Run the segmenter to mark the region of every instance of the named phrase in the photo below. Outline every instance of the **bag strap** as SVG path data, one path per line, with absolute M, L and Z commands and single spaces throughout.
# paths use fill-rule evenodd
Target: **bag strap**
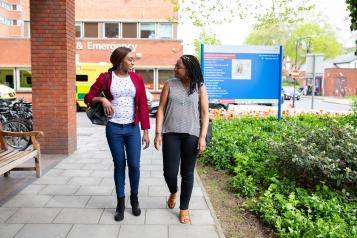
M 107 71 L 105 74 L 106 75 L 105 79 L 105 83 L 101 90 L 100 96 L 103 97 L 105 97 L 104 89 L 107 85 L 108 78 L 109 76 Z

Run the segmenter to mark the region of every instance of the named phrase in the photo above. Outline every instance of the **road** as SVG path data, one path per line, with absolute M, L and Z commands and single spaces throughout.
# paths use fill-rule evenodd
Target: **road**
M 319 97 L 315 96 L 314 99 L 314 110 L 317 111 L 321 110 L 333 112 L 339 112 L 344 113 L 349 112 L 352 110 L 351 101 L 345 99 L 341 99 L 330 97 Z M 295 101 L 295 106 L 296 110 L 301 111 L 311 111 L 311 100 L 312 102 L 311 96 L 303 96 L 299 101 Z M 282 109 L 291 109 L 292 100 L 285 100 L 284 104 L 282 104 Z

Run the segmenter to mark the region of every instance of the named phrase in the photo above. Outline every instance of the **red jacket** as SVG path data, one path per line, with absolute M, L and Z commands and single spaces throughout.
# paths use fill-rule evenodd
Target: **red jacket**
M 149 114 L 148 110 L 146 94 L 143 78 L 141 75 L 133 72 L 129 72 L 130 77 L 136 89 L 135 104 L 135 125 L 141 124 L 141 128 L 142 130 L 151 128 L 150 127 Z M 89 92 L 84 98 L 84 100 L 87 105 L 91 103 L 94 97 L 98 97 L 101 92 L 102 87 L 105 95 L 109 101 L 113 101 L 113 97 L 110 91 L 110 88 L 112 80 L 112 71 L 108 71 L 108 78 L 107 83 L 105 86 L 106 73 L 101 73 L 94 84 L 91 87 Z

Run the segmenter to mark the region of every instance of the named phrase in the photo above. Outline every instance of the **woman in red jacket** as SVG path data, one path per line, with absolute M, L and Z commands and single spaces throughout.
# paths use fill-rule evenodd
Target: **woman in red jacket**
M 110 118 L 106 128 L 106 135 L 113 159 L 114 165 L 114 176 L 117 198 L 117 204 L 116 213 L 114 217 L 116 221 L 120 221 L 124 219 L 125 202 L 125 195 L 124 191 L 125 185 L 125 168 L 126 164 L 125 159 L 127 159 L 131 192 L 130 198 L 133 214 L 138 217 L 141 213 L 138 200 L 138 193 L 140 173 L 140 160 L 141 142 L 146 150 L 150 143 L 148 133 L 150 126 L 146 95 L 143 79 L 141 75 L 133 72 L 134 59 L 130 48 L 120 47 L 113 51 L 110 60 L 113 66 L 108 72 L 100 74 L 97 80 L 91 87 L 89 92 L 85 97 L 86 104 L 102 103 L 106 115 Z M 141 138 L 139 126 L 140 121 L 143 132 L 143 137 Z M 103 88 L 105 97 L 99 96 Z

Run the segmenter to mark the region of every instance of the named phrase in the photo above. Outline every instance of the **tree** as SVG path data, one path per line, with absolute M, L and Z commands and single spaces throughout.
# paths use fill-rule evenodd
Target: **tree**
M 350 27 L 351 31 L 357 30 L 357 0 L 346 0 L 347 7 L 350 13 L 351 21 L 351 25 Z
M 280 27 L 284 25 L 289 25 L 298 23 L 303 21 L 305 14 L 309 12 L 314 9 L 314 5 L 310 4 L 309 0 L 301 0 L 297 1 L 285 0 L 269 0 L 264 1 L 256 1 L 256 5 L 254 9 L 258 9 L 261 11 L 257 11 L 253 14 L 256 21 L 254 25 L 254 29 L 258 30 L 260 29 L 276 27 Z
M 198 37 L 194 40 L 195 52 L 196 57 L 200 60 L 200 54 L 201 44 L 215 45 L 220 44 L 220 41 L 214 33 L 209 31 L 201 31 Z
M 348 11 L 349 9 L 351 20 L 351 25 L 350 27 L 351 31 L 357 30 L 357 0 L 346 0 Z M 355 55 L 357 55 L 357 38 L 355 41 L 356 47 L 355 51 Z
M 226 22 L 230 22 L 233 17 L 238 14 L 242 18 L 244 17 L 249 5 L 242 0 L 209 0 L 211 1 L 203 0 L 168 0 L 172 3 L 174 12 L 177 12 L 178 14 L 177 18 L 170 19 L 176 22 L 181 21 L 179 22 L 190 21 L 195 27 L 205 27 L 209 26 L 213 24 L 221 24 Z
M 287 56 L 291 59 L 295 59 L 296 51 L 296 41 L 299 40 L 298 57 L 298 69 L 305 61 L 305 57 L 306 53 L 323 53 L 325 58 L 333 58 L 340 54 L 343 46 L 337 41 L 335 33 L 330 25 L 326 24 L 322 26 L 314 22 L 306 23 L 297 25 L 292 29 L 282 26 L 275 30 L 269 28 L 256 30 L 249 35 L 246 40 L 246 44 L 269 45 L 274 45 L 279 44 L 283 45 L 284 54 L 285 58 Z
M 260 28 L 275 23 L 285 22 L 290 24 L 303 19 L 303 13 L 307 12 L 314 8 L 314 5 L 310 4 L 308 0 L 299 0 L 295 1 L 287 0 L 268 0 L 258 1 L 236 0 L 167 0 L 172 3 L 174 12 L 178 12 L 178 18 L 171 19 L 174 21 L 184 21 L 189 20 L 194 26 L 201 27 L 206 27 L 215 24 L 230 22 L 234 17 L 239 16 L 240 18 L 253 17 L 257 22 L 255 25 L 256 28 Z

